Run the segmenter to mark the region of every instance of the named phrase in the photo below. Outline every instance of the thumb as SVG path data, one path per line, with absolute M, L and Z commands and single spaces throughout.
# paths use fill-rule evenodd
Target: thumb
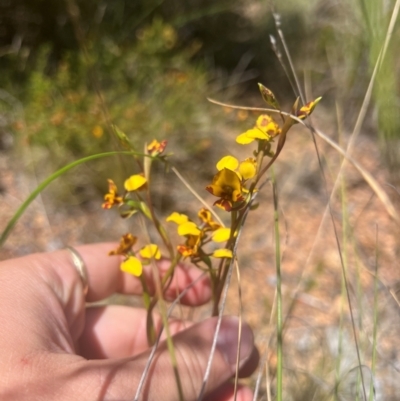
M 177 371 L 180 379 L 183 401 L 197 400 L 201 389 L 217 325 L 217 318 L 210 318 L 179 333 L 173 337 L 174 349 L 177 362 Z M 99 399 L 110 400 L 132 400 L 136 393 L 142 373 L 149 357 L 149 351 L 133 359 L 114 361 L 91 361 L 87 362 L 92 367 L 81 377 L 86 379 L 85 389 L 93 396 L 98 395 Z M 236 362 L 238 347 L 238 338 L 239 320 L 234 317 L 223 317 L 218 335 L 216 347 L 204 395 L 216 390 L 235 374 L 236 368 Z M 158 348 L 139 398 L 141 400 L 152 400 L 175 401 L 181 398 L 167 345 L 164 341 Z M 245 322 L 242 326 L 239 366 L 249 365 L 250 359 L 254 359 L 252 365 L 254 370 L 258 361 L 256 355 L 253 335 L 249 326 Z M 93 380 L 92 374 L 96 374 L 96 380 Z M 99 390 L 99 381 L 103 384 Z M 89 391 L 91 386 L 93 391 Z

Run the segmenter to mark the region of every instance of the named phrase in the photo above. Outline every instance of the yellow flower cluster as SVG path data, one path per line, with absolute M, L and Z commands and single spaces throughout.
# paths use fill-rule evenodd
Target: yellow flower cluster
M 257 148 L 253 153 L 256 158 L 248 158 L 241 162 L 232 156 L 224 156 L 217 164 L 218 173 L 214 176 L 211 184 L 206 187 L 207 191 L 219 198 L 214 204 L 219 207 L 228 212 L 241 210 L 247 205 L 251 197 L 251 192 L 257 191 L 255 187 L 259 179 L 263 175 L 276 159 L 281 151 L 285 142 L 287 132 L 297 121 L 291 116 L 285 116 L 280 110 L 280 106 L 273 93 L 267 88 L 259 83 L 259 88 L 264 101 L 278 111 L 283 121 L 282 129 L 279 125 L 270 115 L 264 114 L 260 115 L 257 119 L 254 127 L 237 136 L 236 140 L 237 144 L 246 145 L 257 141 Z M 298 109 L 298 98 L 293 106 L 292 115 L 302 120 L 306 118 L 311 114 L 321 98 L 317 98 Z M 270 150 L 273 142 L 276 137 L 280 137 L 278 143 L 275 153 Z M 265 156 L 272 158 L 264 168 L 261 167 Z M 254 178 L 252 186 L 246 188 L 246 182 Z
M 121 264 L 120 267 L 122 271 L 126 272 L 138 277 L 141 276 L 143 269 L 143 264 L 148 264 L 151 259 L 159 260 L 161 257 L 161 252 L 156 244 L 149 244 L 143 247 L 139 250 L 140 260 L 136 255 L 132 248 L 137 243 L 137 237 L 133 236 L 130 232 L 121 237 L 120 243 L 117 249 L 110 251 L 109 255 L 120 255 L 124 256 L 124 260 Z
M 104 197 L 105 202 L 101 205 L 105 209 L 110 209 L 115 206 L 119 208 L 121 217 L 128 218 L 139 211 L 149 217 L 149 212 L 145 202 L 142 201 L 139 191 L 147 189 L 147 180 L 143 173 L 132 175 L 124 181 L 125 194 L 120 195 L 116 185 L 113 180 L 109 179 L 108 182 L 109 187 L 108 192 Z M 138 238 L 129 233 L 122 236 L 119 247 L 108 254 L 113 255 L 123 255 L 124 259 L 120 266 L 121 270 L 138 277 L 141 276 L 143 269 L 143 264 L 148 264 L 151 259 L 157 260 L 161 258 L 161 252 L 156 244 L 149 244 L 143 247 L 137 252 L 133 251 L 133 247 L 137 241 Z M 148 155 L 154 157 L 159 156 L 165 149 L 167 142 L 165 141 L 158 142 L 157 140 L 153 140 L 146 149 Z
M 187 215 L 174 212 L 165 220 L 168 222 L 173 222 L 177 224 L 177 230 L 179 235 L 185 237 L 186 239 L 185 243 L 177 246 L 178 252 L 184 257 L 190 257 L 193 262 L 204 260 L 209 256 L 217 258 L 232 258 L 232 252 L 228 249 L 223 248 L 214 250 L 212 253 L 205 251 L 204 246 L 211 241 L 218 243 L 228 241 L 231 235 L 231 229 L 223 227 L 212 219 L 211 212 L 207 209 L 203 208 L 197 213 L 201 223 L 198 225 L 191 221 Z

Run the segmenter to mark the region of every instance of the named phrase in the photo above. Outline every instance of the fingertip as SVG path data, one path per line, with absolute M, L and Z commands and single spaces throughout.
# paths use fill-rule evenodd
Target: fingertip
M 253 391 L 249 387 L 239 384 L 238 384 L 235 392 L 235 388 L 234 383 L 229 382 L 222 386 L 218 389 L 206 397 L 204 401 L 216 401 L 214 400 L 223 401 L 253 401 Z
M 249 361 L 254 352 L 255 347 L 254 342 L 254 336 L 252 330 L 248 324 L 243 322 L 241 324 L 239 320 L 236 316 L 227 316 L 222 320 L 217 340 L 217 348 L 224 357 L 226 361 L 232 368 L 232 373 L 234 373 L 236 369 L 236 363 L 238 359 L 238 352 L 239 354 L 239 362 L 242 369 Z M 240 347 L 239 344 L 239 338 L 240 340 Z

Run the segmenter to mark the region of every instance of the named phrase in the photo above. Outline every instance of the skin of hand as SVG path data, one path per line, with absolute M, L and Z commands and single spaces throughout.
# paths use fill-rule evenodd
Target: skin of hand
M 66 401 L 133 400 L 137 387 L 151 350 L 147 346 L 145 323 L 146 311 L 132 307 L 112 305 L 87 307 L 86 302 L 99 301 L 115 293 L 132 294 L 141 294 L 141 283 L 137 278 L 119 271 L 120 257 L 109 257 L 107 252 L 116 247 L 114 243 L 104 243 L 76 247 L 86 265 L 88 273 L 89 290 L 85 300 L 82 281 L 67 250 L 36 254 L 0 262 L 0 399 L 24 401 L 48 400 Z M 176 357 L 185 401 L 197 400 L 212 345 L 217 319 L 210 318 L 198 323 L 189 325 L 176 320 L 171 322 Z M 204 400 L 228 401 L 234 399 L 232 378 L 236 370 L 239 321 L 234 317 L 223 317 Z M 163 340 L 159 346 L 139 400 L 175 401 L 180 400 L 167 346 Z M 250 327 L 244 322 L 242 326 L 239 367 L 241 377 L 249 376 L 255 369 L 258 363 L 258 354 Z M 202 274 L 197 268 L 179 265 L 165 297 L 170 300 Z M 206 303 L 212 297 L 209 282 L 205 276 L 196 282 L 181 300 L 183 304 L 195 306 Z M 252 392 L 248 387 L 239 386 L 236 400 L 241 401 L 252 401 Z M 151 266 L 147 266 L 144 272 L 149 289 L 154 287 L 151 277 Z M 168 268 L 168 261 L 162 261 L 158 264 L 161 274 Z

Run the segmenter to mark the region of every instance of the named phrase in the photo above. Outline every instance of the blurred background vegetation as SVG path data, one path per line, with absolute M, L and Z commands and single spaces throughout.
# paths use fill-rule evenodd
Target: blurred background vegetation
M 281 100 L 291 102 L 296 97 L 290 82 L 294 80 L 291 73 L 287 76 L 271 45 L 271 34 L 276 39 L 284 64 L 290 70 L 276 31 L 273 12 L 279 13 L 279 18 L 295 68 L 302 84 L 313 94 L 324 97 L 324 105 L 340 112 L 340 127 L 352 131 L 373 69 L 384 41 L 394 2 L 381 0 L 287 0 L 283 2 L 231 0 L 153 0 L 139 1 L 117 0 L 3 0 L 0 4 L 0 143 L 3 148 L 11 147 L 24 161 L 27 148 L 37 170 L 48 174 L 70 161 L 86 155 L 117 148 L 110 125 L 115 124 L 135 142 L 142 144 L 146 140 L 167 138 L 183 164 L 189 160 L 203 164 L 205 151 L 210 149 L 210 136 L 218 141 L 221 124 L 232 123 L 239 126 L 246 117 L 243 113 L 229 114 L 207 102 L 206 97 L 243 104 L 262 104 L 257 93 L 257 82 L 262 82 L 276 92 Z M 397 25 L 383 64 L 379 71 L 365 127 L 374 135 L 379 135 L 383 158 L 395 174 L 399 169 L 399 77 L 397 73 L 400 57 L 397 51 L 400 39 Z M 89 176 L 84 174 L 74 177 L 74 185 L 78 190 L 93 185 L 102 189 L 111 163 L 117 170 L 119 162 L 103 161 L 92 164 Z

